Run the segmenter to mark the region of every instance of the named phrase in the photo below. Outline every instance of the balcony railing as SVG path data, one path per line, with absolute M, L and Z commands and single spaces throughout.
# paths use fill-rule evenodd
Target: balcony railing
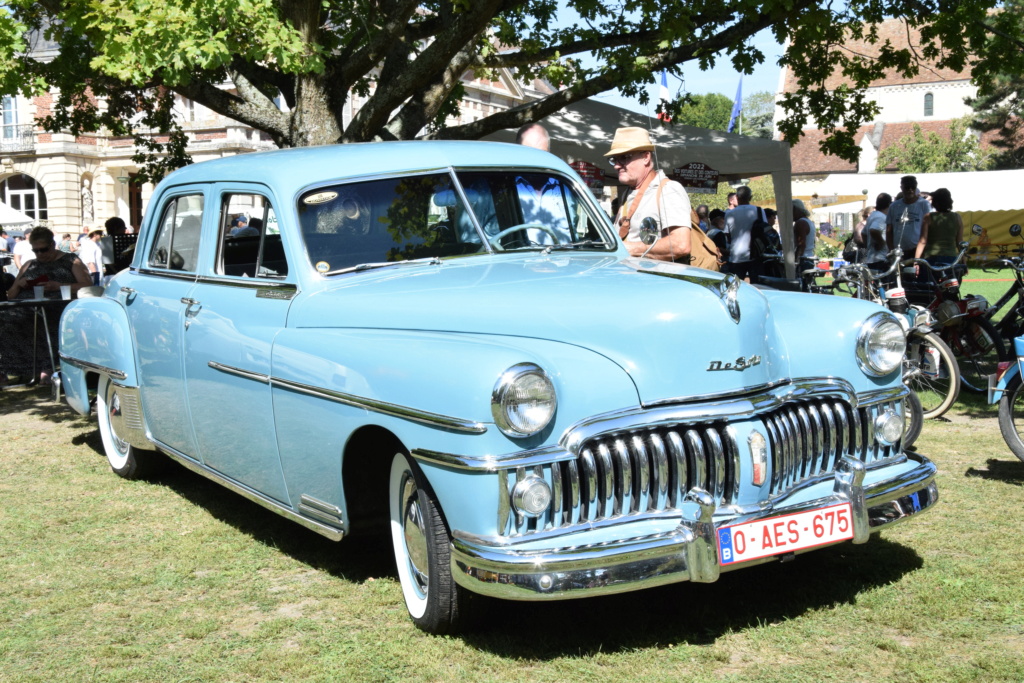
M 34 150 L 35 145 L 34 124 L 20 124 L 18 125 L 6 124 L 0 126 L 0 153 L 5 154 L 20 152 L 30 152 Z

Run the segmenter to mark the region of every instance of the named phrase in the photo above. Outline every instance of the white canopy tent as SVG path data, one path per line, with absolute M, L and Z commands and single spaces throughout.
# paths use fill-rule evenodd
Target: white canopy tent
M 30 224 L 34 219 L 0 201 L 0 225 L 5 228 Z
M 571 161 L 582 160 L 596 165 L 606 174 L 606 181 L 612 183 L 617 181 L 603 155 L 610 149 L 615 130 L 621 127 L 636 126 L 648 129 L 656 146 L 656 157 L 660 168 L 670 174 L 673 169 L 692 162 L 703 163 L 720 172 L 720 181 L 736 181 L 758 175 L 772 174 L 780 227 L 788 263 L 787 272 L 793 273 L 792 257 L 793 249 L 790 145 L 784 142 L 756 138 L 682 125 L 667 124 L 615 106 L 591 100 L 583 100 L 545 118 L 541 122 L 549 132 L 552 154 Z M 486 139 L 514 143 L 515 131 L 503 130 L 490 135 Z M 692 194 L 690 202 L 695 206 L 700 203 L 699 194 Z

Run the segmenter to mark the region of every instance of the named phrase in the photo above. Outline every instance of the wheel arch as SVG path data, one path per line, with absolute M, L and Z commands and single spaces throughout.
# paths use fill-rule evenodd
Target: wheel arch
M 408 449 L 392 431 L 378 425 L 368 425 L 358 428 L 349 438 L 342 453 L 341 474 L 346 516 L 349 523 L 349 532 L 355 534 L 385 530 L 389 515 L 387 489 L 393 455 L 397 452 L 409 453 Z

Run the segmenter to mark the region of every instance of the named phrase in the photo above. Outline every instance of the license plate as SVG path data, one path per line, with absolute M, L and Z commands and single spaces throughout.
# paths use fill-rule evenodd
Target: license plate
M 722 565 L 736 563 L 815 547 L 853 538 L 854 534 L 850 503 L 842 503 L 823 508 L 719 528 L 718 533 L 719 557 Z

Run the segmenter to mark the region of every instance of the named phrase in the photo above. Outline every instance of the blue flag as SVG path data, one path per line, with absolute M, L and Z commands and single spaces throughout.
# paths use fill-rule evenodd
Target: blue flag
M 727 131 L 731 133 L 735 126 L 736 121 L 740 114 L 742 109 L 742 97 L 741 93 L 742 89 L 742 76 L 741 77 L 737 89 L 734 103 Z

